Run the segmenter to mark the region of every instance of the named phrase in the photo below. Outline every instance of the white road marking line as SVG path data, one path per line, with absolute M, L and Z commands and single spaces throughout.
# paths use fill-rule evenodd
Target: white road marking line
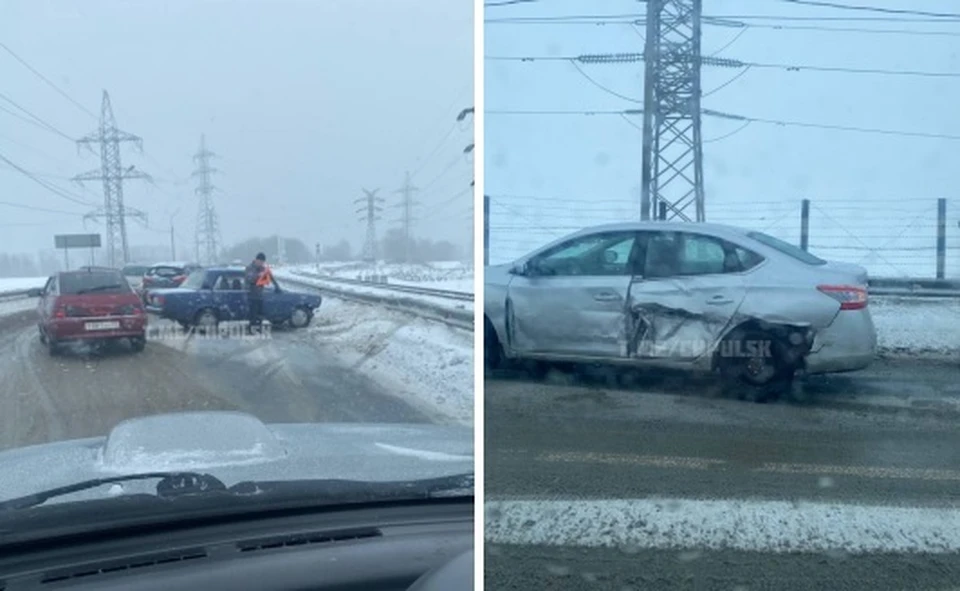
M 766 462 L 752 471 L 787 474 L 829 475 L 881 479 L 895 479 L 933 481 L 960 481 L 960 471 L 951 469 L 859 466 L 855 465 L 836 465 Z M 731 467 L 731 462 L 722 459 L 676 456 L 668 456 L 579 452 L 559 452 L 542 454 L 536 457 L 537 461 L 595 464 L 611 464 L 699 470 Z
M 728 549 L 773 553 L 802 552 L 843 552 L 853 554 L 884 552 L 944 554 L 960 551 L 960 510 L 947 508 L 919 508 L 768 501 L 703 500 L 673 499 L 564 500 L 544 501 L 492 499 L 485 503 L 485 538 L 488 543 L 524 545 L 618 548 L 627 553 L 643 549 L 711 550 Z
M 539 460 L 553 462 L 589 463 L 606 464 L 627 464 L 656 467 L 694 469 L 706 469 L 727 463 L 724 460 L 690 457 L 599 453 L 583 452 L 562 452 L 545 454 L 538 457 Z
M 945 469 L 932 469 L 881 467 L 804 464 L 767 463 L 757 469 L 758 471 L 795 474 L 828 474 L 852 476 L 866 478 L 891 479 L 907 479 L 929 481 L 960 481 L 960 471 Z

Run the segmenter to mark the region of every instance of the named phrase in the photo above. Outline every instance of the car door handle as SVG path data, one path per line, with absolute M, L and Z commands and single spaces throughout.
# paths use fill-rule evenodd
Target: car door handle
M 723 305 L 733 303 L 733 300 L 726 297 L 722 295 L 715 295 L 707 301 L 707 305 Z
M 621 299 L 621 298 L 618 294 L 610 292 L 602 292 L 594 295 L 594 300 L 604 302 L 617 301 Z

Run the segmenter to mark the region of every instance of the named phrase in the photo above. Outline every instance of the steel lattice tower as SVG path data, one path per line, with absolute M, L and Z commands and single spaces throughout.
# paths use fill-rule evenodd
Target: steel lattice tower
M 206 148 L 205 135 L 201 135 L 200 148 L 193 158 L 197 165 L 197 169 L 192 174 L 200 181 L 194 192 L 200 197 L 199 203 L 196 226 L 199 263 L 204 264 L 216 263 L 219 255 L 219 227 L 218 218 L 212 196 L 215 189 L 212 183 L 212 174 L 218 170 L 210 166 L 210 159 L 217 155 Z
M 72 177 L 77 182 L 99 180 L 103 182 L 104 206 L 86 215 L 86 219 L 106 218 L 106 232 L 107 264 L 112 267 L 129 262 L 129 249 L 125 222 L 127 217 L 134 217 L 146 222 L 146 213 L 125 206 L 123 194 L 123 179 L 152 179 L 146 173 L 136 170 L 134 166 L 123 169 L 121 161 L 120 142 L 133 142 L 142 152 L 142 138 L 118 129 L 116 123 L 108 93 L 103 90 L 99 129 L 78 140 L 78 147 L 99 144 L 101 165 L 100 170 L 94 170 Z
M 641 219 L 676 219 L 701 222 L 705 220 L 700 111 L 701 28 L 702 0 L 647 0 L 646 33 L 644 55 L 645 65 L 641 213 Z
M 376 195 L 379 189 L 375 189 L 371 191 L 363 189 L 365 196 L 357 199 L 354 202 L 363 206 L 355 211 L 361 215 L 361 221 L 366 223 L 366 235 L 361 256 L 362 260 L 368 262 L 377 262 L 377 254 L 376 222 L 380 220 L 380 214 L 382 211 L 382 204 L 384 200 Z
M 410 174 L 408 170 L 405 175 L 404 186 L 395 192 L 402 195 L 402 200 L 397 206 L 402 209 L 402 213 L 400 221 L 402 228 L 404 243 L 404 262 L 410 263 L 410 251 L 412 238 L 412 230 L 415 219 L 413 215 L 413 210 L 416 205 L 420 204 L 413 199 L 413 192 L 420 190 L 411 184 Z

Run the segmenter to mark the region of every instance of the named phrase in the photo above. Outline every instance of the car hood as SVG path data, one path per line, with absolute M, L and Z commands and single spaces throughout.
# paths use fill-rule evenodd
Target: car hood
M 484 267 L 484 281 L 485 285 L 508 285 L 512 276 L 509 272 L 514 265 L 514 263 L 509 263 L 505 264 L 495 265 Z
M 209 472 L 229 486 L 239 482 L 317 479 L 341 479 L 373 482 L 428 479 L 473 472 L 473 434 L 467 427 L 423 424 L 265 424 L 250 414 L 234 412 L 191 412 L 149 416 L 119 423 L 107 436 L 43 444 L 0 452 L 0 501 L 90 479 L 158 471 Z M 105 497 L 107 487 L 54 499 L 50 503 Z M 123 492 L 152 492 L 155 482 L 123 484 Z

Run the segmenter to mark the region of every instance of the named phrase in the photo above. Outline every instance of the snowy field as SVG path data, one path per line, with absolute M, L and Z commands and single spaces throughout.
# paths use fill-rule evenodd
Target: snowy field
M 322 288 L 326 287 L 348 293 L 355 293 L 359 295 L 375 295 L 396 297 L 398 293 L 387 288 L 373 284 L 369 286 L 338 283 L 324 280 L 320 278 L 303 275 L 299 273 L 316 273 L 315 267 L 303 270 L 287 269 L 273 271 L 281 283 L 286 276 L 292 280 Z M 419 301 L 437 308 L 455 311 L 473 311 L 473 305 L 471 301 L 457 300 L 439 296 L 403 293 L 402 298 Z M 449 287 L 439 287 L 435 284 L 415 284 L 420 286 L 441 289 L 452 289 Z
M 24 290 L 34 288 L 42 288 L 45 284 L 48 278 L 46 277 L 30 277 L 26 278 L 0 278 L 0 294 L 7 292 Z
M 423 264 L 368 264 L 357 262 L 320 264 L 319 273 L 342 278 L 363 280 L 375 275 L 386 276 L 389 284 L 415 286 L 436 289 L 474 293 L 474 274 L 472 268 L 462 263 L 453 261 L 448 262 L 443 261 Z M 308 272 L 318 272 L 317 265 L 303 265 L 296 268 Z
M 896 297 L 872 297 L 869 304 L 878 335 L 878 346 L 881 355 L 908 355 L 941 356 L 960 360 L 960 299 L 944 298 L 911 299 Z

